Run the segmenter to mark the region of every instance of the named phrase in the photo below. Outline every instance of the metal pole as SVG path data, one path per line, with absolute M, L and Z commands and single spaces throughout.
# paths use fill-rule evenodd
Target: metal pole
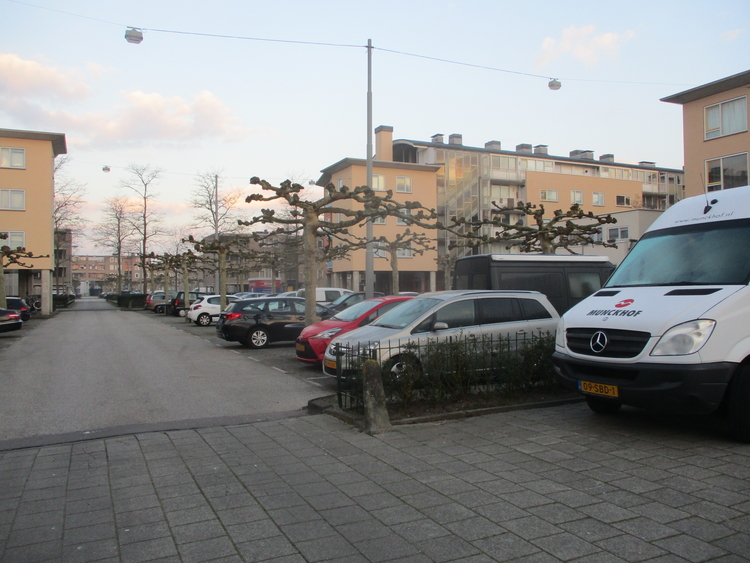
M 214 206 L 214 215 L 215 237 L 215 243 L 219 245 L 219 204 L 218 181 L 218 174 L 215 175 Z M 220 293 L 220 276 L 219 265 L 218 250 L 217 253 L 217 267 L 215 277 L 215 289 L 214 293 Z
M 372 133 L 373 129 L 372 118 L 372 41 L 368 38 L 367 53 L 367 59 L 368 63 L 367 72 L 367 179 L 367 184 L 371 189 L 373 185 L 373 154 Z M 365 275 L 365 290 L 367 299 L 373 298 L 375 281 L 374 262 L 373 221 L 368 218 L 366 224 L 366 234 L 367 242 L 366 246 Z

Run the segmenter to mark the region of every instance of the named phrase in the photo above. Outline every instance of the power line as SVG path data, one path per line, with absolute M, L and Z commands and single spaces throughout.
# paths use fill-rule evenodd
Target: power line
M 6 0 L 14 3 L 108 24 L 144 31 L 182 35 L 251 41 L 346 48 L 368 48 L 367 45 L 337 43 L 267 38 L 174 30 L 129 26 L 110 21 L 34 4 L 20 0 Z M 373 47 L 373 49 L 394 54 L 473 68 L 543 79 L 551 79 L 553 75 L 542 75 L 459 61 L 401 51 L 387 48 Z M 606 80 L 565 77 L 556 76 L 557 80 L 599 83 L 669 86 L 693 86 L 693 84 L 675 83 L 665 83 L 638 81 Z

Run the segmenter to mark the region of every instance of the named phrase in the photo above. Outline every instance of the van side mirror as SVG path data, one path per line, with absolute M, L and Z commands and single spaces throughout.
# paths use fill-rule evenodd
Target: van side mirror
M 433 331 L 436 331 L 445 330 L 449 328 L 448 324 L 444 322 L 435 322 L 433 325 Z

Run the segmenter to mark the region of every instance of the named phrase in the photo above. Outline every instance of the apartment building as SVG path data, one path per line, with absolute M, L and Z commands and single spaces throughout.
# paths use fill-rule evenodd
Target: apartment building
M 373 238 L 393 241 L 396 234 L 402 233 L 408 228 L 411 232 L 420 233 L 433 242 L 422 254 L 413 248 L 403 248 L 398 251 L 399 288 L 391 288 L 392 270 L 387 251 L 377 247 L 374 254 L 375 290 L 386 294 L 407 291 L 421 292 L 435 290 L 437 286 L 437 232 L 407 225 L 394 216 L 373 222 Z M 383 195 L 389 190 L 393 192 L 393 199 L 398 202 L 417 201 L 429 209 L 435 209 L 437 205 L 436 179 L 440 166 L 435 164 L 425 164 L 409 162 L 398 162 L 393 159 L 392 126 L 381 126 L 376 129 L 376 152 L 373 164 L 373 189 Z M 366 250 L 356 250 L 351 252 L 348 258 L 335 260 L 329 263 L 331 285 L 359 291 L 364 290 Z M 350 188 L 367 185 L 367 163 L 365 159 L 346 158 L 322 170 L 318 185 L 324 186 L 330 183 L 339 188 L 345 186 Z M 353 238 L 366 239 L 365 226 L 349 229 Z M 356 203 L 350 200 L 342 200 L 336 204 L 345 209 L 353 209 Z M 331 222 L 337 222 L 340 218 L 330 217 Z
M 142 284 L 143 275 L 141 269 L 139 257 L 133 253 L 120 256 L 120 265 L 119 269 L 117 256 L 111 255 L 84 255 L 74 256 L 70 259 L 72 271 L 72 283 L 79 295 L 97 295 L 102 291 L 116 291 L 118 270 L 122 273 L 122 290 L 140 291 Z
M 750 133 L 748 129 L 748 95 L 750 91 L 750 70 L 697 87 L 661 99 L 661 101 L 683 105 L 683 128 L 685 171 L 685 190 L 687 196 L 699 195 L 706 192 L 748 185 L 748 155 L 750 151 Z
M 54 160 L 58 155 L 67 153 L 65 134 L 18 130 L 0 129 L 0 231 L 9 237 L 1 243 L 14 248 L 22 247 L 36 255 L 47 257 L 30 259 L 31 268 L 9 266 L 5 269 L 6 291 L 9 295 L 41 295 L 42 314 L 50 314 L 52 310 L 52 293 L 54 262 L 54 229 L 53 220 L 54 182 Z

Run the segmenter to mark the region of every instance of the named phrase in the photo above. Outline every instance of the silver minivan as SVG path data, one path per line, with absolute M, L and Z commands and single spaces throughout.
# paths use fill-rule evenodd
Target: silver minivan
M 406 345 L 460 338 L 507 338 L 512 342 L 519 342 L 541 333 L 554 335 L 559 319 L 559 315 L 546 297 L 539 292 L 525 291 L 460 290 L 426 293 L 404 303 L 383 315 L 371 324 L 352 331 L 333 340 L 326 351 L 322 370 L 329 375 L 336 375 L 337 359 L 336 351 L 343 352 L 356 351 L 359 355 L 374 350 L 378 350 L 380 363 L 398 366 L 398 357 Z

